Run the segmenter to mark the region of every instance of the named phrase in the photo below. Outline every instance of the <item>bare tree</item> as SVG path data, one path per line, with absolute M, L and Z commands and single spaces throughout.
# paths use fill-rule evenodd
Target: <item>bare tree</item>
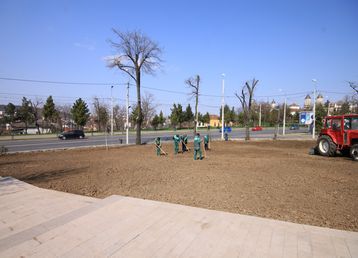
M 148 125 L 149 127 L 152 120 L 152 119 L 155 115 L 156 112 L 155 111 L 157 107 L 157 105 L 154 105 L 154 98 L 153 94 L 146 92 L 142 98 L 142 106 L 143 124 L 147 129 Z
M 143 119 L 141 100 L 141 95 L 140 91 L 141 87 L 141 73 L 154 74 L 155 69 L 159 68 L 162 61 L 161 58 L 161 50 L 157 43 L 153 41 L 148 37 L 139 31 L 127 32 L 123 32 L 113 29 L 113 31 L 119 40 L 118 42 L 110 41 L 111 46 L 119 53 L 114 57 L 108 59 L 108 66 L 112 68 L 116 67 L 130 76 L 136 82 L 138 114 L 136 121 L 136 145 L 141 144 L 141 130 Z
M 72 119 L 71 114 L 71 110 L 72 106 L 69 104 L 63 104 L 65 105 L 61 105 L 57 106 L 57 109 L 59 113 L 59 121 L 62 123 L 60 124 L 61 130 L 64 126 L 66 127 L 73 128 L 73 124 L 71 120 Z
M 198 124 L 198 104 L 199 94 L 200 80 L 200 76 L 198 75 L 194 76 L 196 77 L 192 77 L 186 80 L 185 82 L 189 87 L 192 91 L 190 96 L 195 97 L 195 122 L 194 133 L 196 133 Z
M 246 82 L 241 91 L 241 95 L 238 95 L 238 93 L 235 93 L 236 96 L 240 101 L 244 115 L 244 122 L 246 129 L 246 133 L 245 140 L 250 140 L 250 131 L 249 129 L 250 123 L 252 119 L 252 110 L 253 96 L 255 88 L 258 82 L 258 80 L 253 79 L 251 85 L 247 82 Z
M 95 97 L 94 100 L 93 104 L 95 113 L 95 121 L 98 125 L 99 132 L 102 128 L 105 129 L 109 120 L 109 115 L 108 108 L 105 104 L 101 103 L 97 97 Z
M 38 121 L 43 118 L 41 116 L 42 111 L 40 107 L 41 106 L 43 105 L 43 101 L 40 99 L 36 97 L 36 99 L 34 101 L 30 100 L 31 105 L 34 118 L 36 129 L 37 127 L 38 134 L 42 134 L 41 133 L 39 126 L 40 128 Z
M 113 111 L 114 122 L 115 124 L 116 130 L 120 130 L 123 129 L 124 131 L 124 128 L 126 120 L 126 107 L 124 106 L 115 105 Z
M 348 83 L 351 88 L 357 93 L 358 93 L 358 85 L 354 82 L 349 81 Z

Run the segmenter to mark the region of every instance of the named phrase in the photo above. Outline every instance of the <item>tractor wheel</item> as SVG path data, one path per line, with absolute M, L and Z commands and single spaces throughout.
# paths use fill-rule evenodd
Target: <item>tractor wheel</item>
M 329 136 L 323 135 L 318 140 L 318 145 L 317 147 L 320 154 L 320 155 L 325 156 L 334 156 L 336 152 L 336 146 L 335 144 Z
M 351 146 L 350 151 L 351 156 L 354 161 L 358 161 L 358 144 L 355 144 Z

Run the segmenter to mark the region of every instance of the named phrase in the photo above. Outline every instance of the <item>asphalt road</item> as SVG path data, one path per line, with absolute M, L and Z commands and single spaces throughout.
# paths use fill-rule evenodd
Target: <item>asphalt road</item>
M 112 136 L 108 135 L 91 136 L 90 134 L 87 134 L 85 139 L 64 140 L 60 140 L 54 137 L 53 139 L 45 138 L 47 139 L 37 139 L 15 140 L 1 140 L 0 145 L 6 147 L 9 153 L 29 151 L 36 151 L 60 149 L 87 147 L 106 146 L 121 145 L 121 139 L 124 146 L 126 142 L 126 136 L 121 134 Z M 155 137 L 161 137 L 162 141 L 171 141 L 173 135 L 177 133 L 181 135 L 185 133 L 188 135 L 189 141 L 194 140 L 191 131 L 181 131 L 175 132 L 167 132 L 163 131 L 153 132 L 142 132 L 142 143 L 148 144 L 154 142 Z M 266 128 L 262 131 L 250 132 L 252 138 L 272 138 L 275 130 L 271 128 Z M 236 139 L 245 137 L 245 131 L 242 129 L 236 129 L 229 133 L 229 138 Z M 303 135 L 307 135 L 307 129 L 292 130 L 286 129 L 286 137 L 288 137 L 299 134 Z M 221 133 L 217 129 L 215 130 L 205 131 L 201 132 L 202 135 L 209 134 L 213 140 L 220 139 Z M 129 144 L 135 144 L 135 135 L 130 133 L 129 140 Z M 279 137 L 282 133 L 282 127 L 280 130 Z

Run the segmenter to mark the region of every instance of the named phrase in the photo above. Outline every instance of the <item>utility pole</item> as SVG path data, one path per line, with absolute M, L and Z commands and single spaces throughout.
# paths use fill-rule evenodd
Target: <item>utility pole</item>
M 224 101 L 224 83 L 225 75 L 223 72 L 222 77 L 222 130 L 221 139 L 224 140 L 224 106 L 225 102 Z
M 126 143 L 128 146 L 129 142 L 129 83 L 128 81 L 127 88 L 126 105 Z
M 261 103 L 259 106 L 259 125 L 261 128 Z
M 113 96 L 112 89 L 113 91 L 113 86 L 111 86 L 111 134 L 113 137 L 113 122 L 114 118 L 113 111 Z
M 285 94 L 284 106 L 284 110 L 283 123 L 283 135 L 285 135 L 286 120 L 286 112 L 287 106 L 286 108 L 287 103 L 287 99 Z
M 312 139 L 315 139 L 315 133 L 316 121 L 315 123 L 316 117 L 316 87 L 317 81 L 316 79 L 312 79 L 312 81 L 314 84 L 314 90 L 313 95 L 314 93 L 313 102 L 313 124 Z

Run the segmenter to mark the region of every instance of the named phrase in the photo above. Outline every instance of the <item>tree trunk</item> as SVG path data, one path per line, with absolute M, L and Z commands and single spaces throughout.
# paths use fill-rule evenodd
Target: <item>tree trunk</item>
M 246 122 L 246 128 L 245 132 L 246 132 L 245 140 L 248 140 L 246 141 L 250 140 L 250 116 L 249 116 L 245 118 Z
M 198 120 L 198 94 L 196 94 L 196 98 L 195 111 L 195 123 L 194 132 L 196 135 L 197 130 Z
M 141 143 L 141 129 L 143 117 L 142 116 L 141 98 L 140 89 L 140 84 L 141 76 L 139 68 L 137 68 L 136 71 L 136 78 L 137 96 L 137 101 L 138 115 L 136 123 L 136 145 L 140 145 Z
M 249 124 L 246 124 L 246 129 L 245 127 L 246 131 L 245 129 L 246 134 L 245 139 L 246 141 L 250 140 L 250 129 Z

